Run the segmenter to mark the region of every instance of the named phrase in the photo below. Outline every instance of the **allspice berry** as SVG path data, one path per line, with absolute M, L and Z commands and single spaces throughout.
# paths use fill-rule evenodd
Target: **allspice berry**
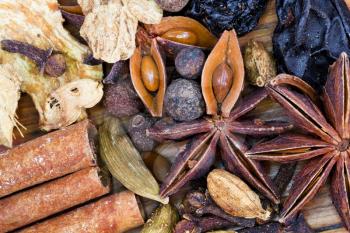
M 182 79 L 176 79 L 168 86 L 165 97 L 164 103 L 167 114 L 177 121 L 190 121 L 196 119 L 200 117 L 204 114 L 205 104 L 201 92 L 200 85 L 194 81 L 190 80 Z
M 127 130 L 130 137 L 134 145 L 138 150 L 143 152 L 148 151 L 152 151 L 155 146 L 156 146 L 156 142 L 149 137 L 146 136 L 146 130 L 152 126 L 155 122 L 155 119 L 144 114 L 137 114 L 130 119 Z
M 129 76 L 122 76 L 117 80 L 116 84 L 110 84 L 105 86 L 104 105 L 108 113 L 109 113 L 117 117 L 122 117 L 131 116 L 136 114 L 140 112 L 143 108 L 143 103 L 139 98 L 133 87 L 131 80 Z
M 178 73 L 183 77 L 189 79 L 194 79 L 200 76 L 201 73 L 204 65 L 205 59 L 205 55 L 203 51 L 201 49 L 193 47 L 189 47 L 189 48 L 182 49 L 177 55 L 175 59 L 175 66 Z

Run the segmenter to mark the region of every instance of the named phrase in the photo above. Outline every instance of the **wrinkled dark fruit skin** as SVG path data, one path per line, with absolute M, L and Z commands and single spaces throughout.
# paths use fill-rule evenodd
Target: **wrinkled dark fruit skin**
M 277 63 L 279 73 L 287 73 L 301 77 L 316 89 L 320 91 L 327 78 L 328 68 L 338 57 L 343 51 L 350 55 L 349 38 L 350 40 L 350 13 L 346 5 L 343 0 L 329 0 L 325 1 L 313 0 L 277 0 L 276 4 L 278 19 L 279 22 L 274 32 L 273 41 L 274 53 Z
M 190 80 L 182 79 L 176 79 L 168 86 L 165 97 L 164 103 L 166 111 L 174 120 L 181 121 L 189 121 L 194 120 L 200 117 L 204 114 L 204 101 L 200 90 L 200 86 L 195 82 Z
M 197 48 L 193 48 L 189 47 L 191 48 L 186 48 L 180 51 L 177 55 L 175 61 L 175 66 L 177 71 L 182 77 L 190 79 L 194 79 L 200 76 L 201 73 L 204 65 L 205 59 L 205 55 L 203 51 L 201 49 Z
M 130 79 L 130 77 L 120 77 L 116 84 L 110 85 L 105 85 L 105 93 L 103 102 L 107 112 L 117 117 L 122 117 L 131 116 L 138 113 L 143 109 L 143 105 L 137 94 L 134 89 Z
M 152 126 L 155 122 L 155 118 L 150 117 L 145 115 L 146 114 L 137 114 L 129 121 L 127 130 L 130 137 L 133 143 L 138 150 L 143 152 L 152 151 L 156 145 L 156 142 L 149 137 L 146 136 L 146 130 Z
M 225 30 L 230 30 L 234 28 L 239 36 L 244 34 L 250 31 L 257 25 L 258 21 L 264 10 L 266 6 L 267 2 L 266 0 L 192 0 L 185 8 L 183 13 L 187 16 L 194 18 L 202 23 L 214 34 L 218 36 Z

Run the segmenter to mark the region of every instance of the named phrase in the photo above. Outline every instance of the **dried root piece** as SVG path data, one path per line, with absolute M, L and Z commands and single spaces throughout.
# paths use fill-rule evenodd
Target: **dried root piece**
M 48 98 L 46 102 L 44 114 L 45 125 L 44 130 L 50 130 L 57 127 L 63 127 L 71 124 L 78 120 L 84 113 L 85 108 L 90 108 L 97 104 L 102 98 L 103 94 L 102 83 L 88 79 L 81 79 L 69 83 L 61 87 L 52 93 Z
M 33 46 L 42 50 L 46 51 L 50 49 L 57 52 L 64 57 L 66 65 L 64 73 L 56 78 L 49 78 L 38 69 L 36 63 L 24 56 L 17 53 L 10 53 L 0 49 L 0 61 L 4 64 L 9 64 L 14 69 L 11 73 L 12 77 L 16 76 L 21 78 L 21 82 L 20 87 L 22 92 L 28 93 L 32 98 L 40 118 L 40 125 L 45 129 L 59 128 L 59 125 L 54 125 L 45 119 L 44 115 L 50 114 L 44 112 L 47 99 L 51 93 L 60 87 L 72 81 L 82 79 L 90 79 L 98 81 L 102 79 L 102 65 L 92 66 L 83 64 L 84 58 L 90 53 L 88 48 L 75 40 L 62 26 L 63 19 L 58 4 L 56 0 L 1 0 L 0 5 L 1 24 L 0 31 L 0 41 L 5 40 L 19 41 L 24 43 L 28 43 Z M 57 122 L 64 122 L 66 119 L 61 119 Z M 49 122 L 51 125 L 44 125 Z M 6 97 L 8 102 L 10 97 Z M 60 117 L 56 115 L 56 120 Z M 1 120 L 0 125 L 4 124 Z
M 91 12 L 86 15 L 85 20 L 81 28 L 80 33 L 81 35 L 88 43 L 93 52 L 94 58 L 103 60 L 110 63 L 114 63 L 120 60 L 128 60 L 132 55 L 136 47 L 135 40 L 138 25 L 138 21 L 149 24 L 158 23 L 161 21 L 163 13 L 161 8 L 152 0 L 111 0 L 104 4 L 102 2 L 92 1 L 82 1 L 82 8 L 87 7 L 83 4 L 89 4 L 88 8 L 92 7 Z
M 16 74 L 13 70 L 11 66 L 7 64 L 3 64 L 5 65 L 0 65 L 0 91 L 0 108 L 0 145 L 3 145 L 7 147 L 12 147 L 12 141 L 13 129 L 16 125 L 15 113 L 17 108 L 19 97 L 20 99 L 20 77 L 16 76 Z
M 108 2 L 108 0 L 77 0 L 77 1 L 81 8 L 84 15 L 86 15 L 90 12 L 95 8 L 101 5 L 106 5 Z

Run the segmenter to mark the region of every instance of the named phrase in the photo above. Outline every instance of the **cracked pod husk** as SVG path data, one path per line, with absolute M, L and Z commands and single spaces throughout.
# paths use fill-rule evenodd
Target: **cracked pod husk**
M 174 56 L 182 50 L 182 49 L 190 47 L 197 47 L 203 49 L 208 49 L 213 48 L 218 39 L 212 34 L 202 25 L 197 21 L 188 17 L 178 16 L 172 17 L 164 17 L 160 23 L 151 25 L 145 25 L 147 32 L 156 37 L 157 41 L 163 48 L 166 52 L 168 57 Z
M 149 50 L 145 47 L 139 46 L 135 51 L 133 55 L 130 60 L 130 73 L 132 82 L 135 89 L 138 95 L 150 113 L 154 117 L 161 117 L 163 112 L 163 103 L 166 89 L 167 81 L 165 66 L 165 60 L 162 55 L 162 53 L 155 39 L 153 39 Z
M 102 159 L 106 164 L 112 175 L 128 189 L 141 196 L 158 201 L 164 204 L 168 204 L 168 198 L 161 198 L 159 195 L 159 186 L 155 179 L 144 163 L 139 153 L 133 145 L 131 141 L 126 134 L 119 119 L 111 117 L 105 120 L 104 124 L 99 128 L 100 139 L 100 152 Z

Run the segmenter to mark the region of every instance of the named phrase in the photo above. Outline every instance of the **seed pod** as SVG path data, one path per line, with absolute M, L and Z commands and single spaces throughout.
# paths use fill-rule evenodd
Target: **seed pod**
M 233 72 L 230 67 L 230 66 L 225 63 L 221 63 L 221 64 L 217 66 L 213 73 L 212 81 L 213 91 L 215 96 L 218 103 L 221 104 L 227 95 L 230 90 L 231 85 L 232 87 L 233 76 Z
M 159 188 L 158 184 L 143 162 L 139 153 L 133 145 L 123 129 L 120 121 L 116 118 L 110 118 L 105 120 L 105 123 L 99 128 L 100 140 L 100 151 L 102 159 L 103 159 L 112 175 L 124 185 L 128 189 L 141 196 L 158 201 L 165 204 L 168 203 L 168 198 L 161 198 L 159 195 Z
M 271 54 L 267 51 L 262 43 L 255 41 L 250 41 L 247 45 L 244 52 L 244 62 L 248 80 L 252 84 L 261 87 L 263 86 L 273 78 L 276 76 L 276 70 L 275 63 Z
M 251 190 L 245 183 L 236 176 L 224 170 L 220 169 L 216 169 L 209 173 L 207 180 L 207 184 L 210 195 L 217 205 L 222 208 L 226 212 L 234 216 L 248 218 L 257 218 L 263 220 L 268 220 L 270 216 L 270 212 L 263 209 L 258 195 Z
M 161 51 L 155 39 L 153 39 L 149 52 L 146 46 L 139 46 L 135 51 L 133 55 L 130 60 L 130 73 L 133 85 L 138 95 L 150 113 L 154 117 L 161 117 L 163 110 L 163 103 L 166 87 L 166 78 L 165 61 L 162 56 Z
M 163 182 L 168 174 L 169 171 L 171 166 L 170 162 L 167 159 L 155 152 L 145 152 L 147 153 L 143 154 L 143 159 L 148 168 L 150 169 L 155 177 L 158 181 Z
M 214 47 L 215 43 L 217 42 L 217 38 L 212 34 L 201 24 L 195 20 L 188 17 L 177 16 L 173 17 L 164 17 L 161 22 L 162 23 L 151 25 L 146 25 L 146 29 L 149 33 L 149 34 L 158 36 L 156 39 L 164 49 L 168 56 L 172 57 L 179 53 L 182 49 L 190 47 L 198 47 L 202 49 L 208 49 Z
M 158 208 L 153 214 L 151 218 L 146 222 L 141 232 L 142 233 L 172 233 L 175 226 L 178 220 L 178 215 L 175 209 L 169 204 L 165 205 L 163 205 Z
M 202 74 L 202 91 L 207 107 L 207 114 L 212 115 L 221 114 L 225 117 L 228 117 L 239 96 L 240 91 L 243 87 L 244 81 L 244 67 L 240 49 L 236 34 L 234 30 L 230 31 L 225 31 L 216 45 L 208 57 L 205 63 Z

